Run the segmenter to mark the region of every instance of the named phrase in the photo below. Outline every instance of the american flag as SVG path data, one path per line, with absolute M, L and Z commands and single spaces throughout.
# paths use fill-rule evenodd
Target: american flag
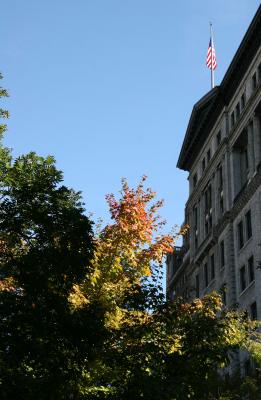
M 212 38 L 210 38 L 209 47 L 208 47 L 206 63 L 207 67 L 211 70 L 212 70 L 216 69 L 217 65 L 215 51 L 214 45 L 212 41 Z

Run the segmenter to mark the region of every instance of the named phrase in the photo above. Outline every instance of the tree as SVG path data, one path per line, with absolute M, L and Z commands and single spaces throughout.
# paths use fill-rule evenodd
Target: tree
M 129 291 L 141 285 L 142 279 L 151 275 L 152 271 L 152 264 L 161 265 L 164 254 L 172 250 L 174 242 L 172 235 L 159 235 L 155 237 L 165 223 L 159 216 L 157 212 L 162 205 L 162 201 L 157 201 L 150 205 L 157 194 L 150 189 L 144 190 L 144 184 L 146 177 L 144 176 L 136 189 L 130 189 L 126 180 L 122 180 L 122 199 L 118 202 L 113 194 L 106 196 L 113 224 L 108 225 L 100 231 L 98 227 L 95 243 L 95 252 L 92 260 L 93 272 L 89 283 L 83 287 L 86 298 L 96 299 L 104 301 L 103 305 L 113 312 L 126 302 L 126 292 L 129 297 Z
M 174 240 L 173 236 L 159 234 L 164 223 L 157 214 L 162 204 L 161 200 L 151 205 L 156 195 L 151 189 L 144 189 L 145 176 L 136 189 L 131 189 L 124 179 L 122 185 L 121 196 L 118 201 L 113 195 L 108 195 L 107 199 L 113 223 L 98 231 L 94 256 L 92 261 L 93 271 L 91 278 L 80 287 L 75 288 L 76 293 L 81 293 L 80 307 L 93 301 L 105 311 L 105 325 L 108 334 L 104 342 L 103 352 L 99 354 L 95 367 L 90 371 L 83 391 L 85 399 L 94 399 L 133 400 L 143 398 L 154 400 L 169 400 L 217 398 L 220 381 L 217 369 L 229 363 L 229 352 L 249 348 L 254 345 L 260 350 L 260 343 L 251 339 L 255 326 L 248 319 L 244 313 L 223 309 L 221 297 L 215 292 L 201 300 L 197 299 L 190 304 L 184 304 L 180 301 L 173 302 L 165 300 L 158 280 L 164 255 L 173 248 Z
M 1 108 L 0 109 L 0 118 L 1 118 L 5 119 L 9 117 L 9 113 L 8 111 Z M 7 90 L 1 87 L 0 88 L 0 98 L 4 98 L 8 97 L 8 93 Z M 3 136 L 3 135 L 7 128 L 6 124 L 0 124 L 0 140 Z M 0 73 L 0 79 L 2 79 L 2 75 Z
M 93 253 L 92 224 L 85 215 L 79 194 L 61 184 L 62 180 L 62 173 L 56 169 L 53 157 L 43 158 L 31 153 L 13 160 L 10 151 L 0 144 L 0 274 L 1 278 L 0 285 L 0 399 L 61 399 L 76 398 L 82 373 L 82 367 L 91 357 L 91 349 L 97 341 L 100 322 L 91 309 L 79 310 L 72 309 L 69 297 L 72 287 L 90 274 L 92 268 L 90 262 Z M 6 91 L 0 90 L 0 96 L 7 96 Z M 6 130 L 3 124 L 1 128 L 2 133 Z M 90 329 L 90 323 L 96 334 Z M 1 116 L 8 115 L 2 111 Z

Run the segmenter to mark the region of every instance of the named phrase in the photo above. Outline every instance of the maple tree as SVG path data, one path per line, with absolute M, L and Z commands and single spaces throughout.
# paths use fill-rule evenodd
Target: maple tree
M 172 235 L 161 234 L 160 231 L 165 222 L 158 216 L 158 210 L 162 205 L 162 201 L 156 201 L 151 205 L 157 194 L 149 188 L 144 191 L 145 176 L 144 176 L 136 189 L 130 188 L 126 180 L 122 181 L 121 199 L 117 201 L 114 195 L 110 194 L 106 196 L 113 223 L 108 225 L 101 230 L 97 229 L 97 234 L 95 240 L 95 250 L 92 262 L 93 270 L 92 276 L 83 289 L 86 301 L 88 302 L 88 298 L 95 298 L 104 299 L 107 303 L 120 305 L 126 293 L 133 287 L 140 284 L 142 279 L 151 275 L 152 268 L 152 264 L 161 265 L 164 255 L 168 252 L 173 250 L 174 240 Z
M 104 321 L 107 333 L 94 368 L 86 373 L 88 377 L 82 387 L 82 391 L 86 399 L 110 399 L 117 400 L 146 398 L 158 400 L 179 400 L 187 398 L 196 399 L 210 398 L 217 399 L 220 385 L 217 369 L 229 364 L 229 352 L 241 349 L 251 349 L 255 345 L 256 359 L 260 359 L 260 343 L 252 337 L 255 327 L 246 317 L 245 313 L 223 309 L 221 297 L 216 293 L 194 301 L 190 304 L 183 304 L 181 300 L 174 302 L 165 299 L 159 279 L 162 269 L 162 262 L 165 254 L 172 250 L 177 236 L 161 234 L 164 223 L 158 213 L 163 201 L 155 201 L 156 194 L 150 189 L 145 189 L 146 177 L 143 177 L 137 188 L 133 189 L 123 180 L 119 201 L 112 194 L 106 197 L 113 222 L 98 231 L 95 240 L 95 250 L 92 262 L 93 271 L 89 279 L 75 289 L 74 307 L 80 307 L 93 303 L 103 311 Z M 188 227 L 184 227 L 177 235 L 186 233 Z

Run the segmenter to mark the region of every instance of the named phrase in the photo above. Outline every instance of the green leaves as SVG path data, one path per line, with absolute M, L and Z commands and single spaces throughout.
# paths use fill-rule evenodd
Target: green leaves
M 92 224 L 84 214 L 80 194 L 62 185 L 62 172 L 56 169 L 53 157 L 42 158 L 33 153 L 22 156 L 13 161 L 8 150 L 1 146 L 0 151 L 0 366 L 1 370 L 0 393 L 1 399 L 19 398 L 24 399 L 61 399 L 76 398 L 79 394 L 79 384 L 82 380 L 82 371 L 94 346 L 101 339 L 97 331 L 102 329 L 96 315 L 89 317 L 94 312 L 87 308 L 83 310 L 72 309 L 69 299 L 73 286 L 82 282 L 91 271 L 90 261 L 93 251 Z M 90 322 L 98 337 L 88 331 Z
M 0 124 L 0 150 L 1 148 L 1 140 L 3 136 L 3 135 L 7 128 L 6 124 Z M 9 113 L 8 111 L 1 108 L 0 109 L 0 118 L 6 119 L 9 118 Z M 0 88 L 0 98 L 4 97 L 8 97 L 9 95 L 6 89 L 3 89 L 1 86 Z M 0 73 L 0 79 L 2 79 L 2 75 Z

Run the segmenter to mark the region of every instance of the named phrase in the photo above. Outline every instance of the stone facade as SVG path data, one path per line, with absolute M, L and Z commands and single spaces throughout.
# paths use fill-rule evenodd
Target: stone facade
M 221 84 L 210 91 L 194 106 L 180 154 L 177 166 L 189 173 L 189 196 L 185 208 L 185 222 L 191 227 L 183 241 L 183 245 L 167 256 L 167 292 L 170 297 L 182 296 L 186 302 L 196 297 L 201 297 L 214 290 L 220 291 L 227 306 L 238 306 L 248 311 L 252 318 L 261 319 L 261 6 L 260 6 Z

